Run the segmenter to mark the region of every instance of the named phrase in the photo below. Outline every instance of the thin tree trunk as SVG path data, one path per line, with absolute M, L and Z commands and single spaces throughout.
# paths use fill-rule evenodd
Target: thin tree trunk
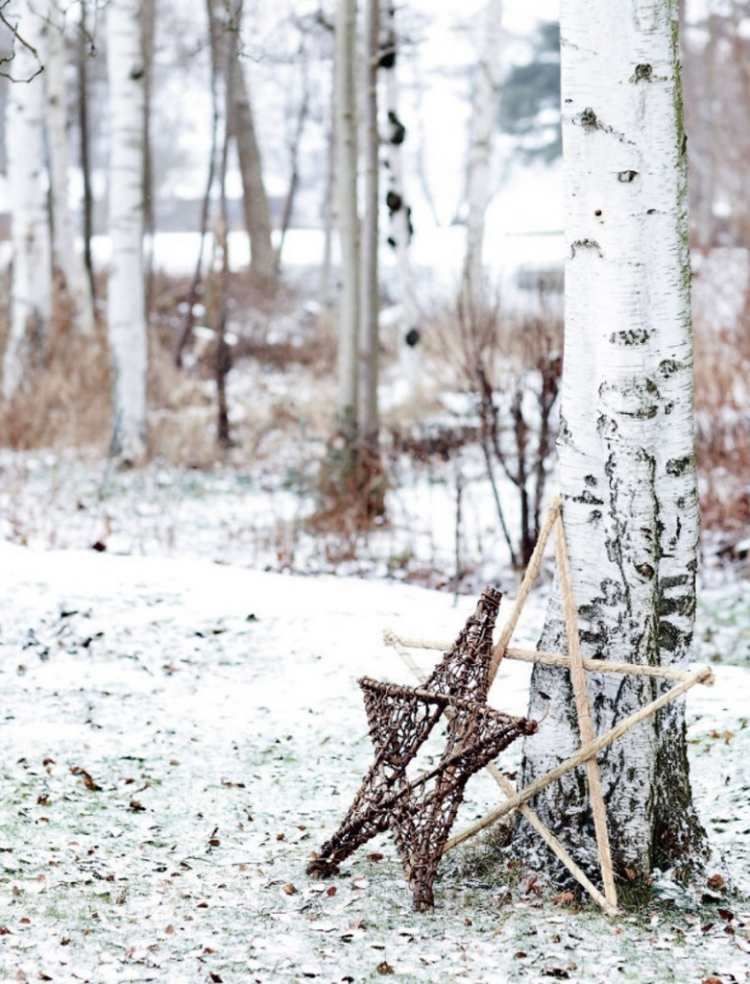
M 143 172 L 144 215 L 144 259 L 147 320 L 150 319 L 153 301 L 154 279 L 155 222 L 154 177 L 151 131 L 151 124 L 154 80 L 154 64 L 156 21 L 156 0 L 142 0 L 142 39 L 144 61 Z
M 208 9 L 212 40 L 213 68 L 213 83 L 212 90 L 218 116 L 221 101 L 223 123 L 222 148 L 218 174 L 219 190 L 219 233 L 217 237 L 220 257 L 220 269 L 217 277 L 219 285 L 218 296 L 215 300 L 215 312 L 216 356 L 215 375 L 217 387 L 217 439 L 220 447 L 227 448 L 231 445 L 231 439 L 226 387 L 226 382 L 230 366 L 229 349 L 226 336 L 229 284 L 229 219 L 226 187 L 229 151 L 232 135 L 232 116 L 236 89 L 234 80 L 238 70 L 239 32 L 242 19 L 243 0 L 224 0 L 222 24 L 218 23 L 213 5 L 214 0 L 208 0 Z M 222 27 L 225 33 L 224 39 L 218 39 L 217 32 Z M 223 81 L 223 93 L 219 96 L 219 79 Z
M 357 123 L 355 82 L 356 0 L 338 0 L 336 24 L 336 110 L 338 223 L 341 253 L 341 291 L 338 321 L 338 386 L 337 405 L 338 429 L 350 447 L 356 443 L 358 435 L 358 375 L 360 272 L 360 238 L 357 196 L 358 157 L 357 150 Z
M 466 249 L 463 273 L 463 290 L 475 301 L 482 293 L 483 247 L 486 212 L 494 193 L 493 153 L 497 128 L 500 59 L 502 52 L 502 0 L 489 0 L 485 14 L 481 56 L 477 67 L 472 103 L 472 112 L 467 181 L 468 213 L 466 227 Z
M 217 88 L 218 82 L 216 71 L 218 52 L 214 50 L 216 45 L 213 8 L 211 4 L 211 0 L 207 0 L 207 12 L 209 33 L 211 41 L 210 74 L 211 100 L 212 110 L 209 153 L 209 161 L 205 189 L 201 206 L 198 254 L 188 293 L 185 316 L 182 331 L 175 352 L 175 366 L 182 369 L 185 349 L 191 341 L 195 320 L 194 310 L 197 303 L 203 276 L 203 267 L 208 234 L 212 195 L 217 168 L 217 159 L 219 152 L 219 137 L 220 111 Z
M 698 532 L 698 511 L 694 451 L 693 385 L 687 236 L 686 151 L 679 72 L 677 10 L 675 0 L 631 0 L 615 6 L 607 0 L 563 0 L 561 17 L 564 162 L 566 182 L 566 332 L 559 453 L 565 527 L 580 624 L 583 656 L 655 665 L 681 665 L 690 657 L 694 622 Z M 599 757 L 617 874 L 642 886 L 654 867 L 687 869 L 701 859 L 704 836 L 692 805 L 686 748 L 684 704 L 677 701 L 619 741 Z M 526 741 L 522 780 L 526 785 L 576 749 L 579 739 L 568 673 L 536 665 L 532 678 L 530 716 L 543 719 L 537 736 Z M 563 832 L 576 859 L 591 872 L 595 849 L 583 775 L 579 770 L 539 794 L 534 804 L 542 819 Z M 619 681 L 605 675 L 588 677 L 595 724 L 600 733 L 659 694 L 666 685 L 639 676 Z M 564 630 L 559 606 L 552 604 L 539 648 L 564 649 Z M 534 843 L 532 834 L 525 834 L 521 845 Z
M 324 237 L 323 256 L 320 274 L 320 302 L 324 310 L 333 309 L 334 297 L 332 269 L 333 271 L 333 236 L 336 217 L 335 199 L 336 179 L 336 94 L 337 90 L 335 78 L 336 70 L 336 58 L 332 62 L 330 104 L 330 117 L 326 149 L 326 172 L 324 196 L 322 207 L 323 231 Z
M 50 232 L 45 182 L 44 80 L 40 72 L 44 61 L 42 17 L 25 1 L 17 10 L 23 23 L 22 38 L 15 39 L 11 81 L 7 107 L 7 168 L 12 218 L 13 267 L 9 330 L 3 366 L 3 396 L 8 400 L 23 381 L 32 357 L 40 353 L 51 317 L 52 289 Z
M 78 35 L 77 70 L 78 76 L 78 112 L 80 165 L 83 185 L 83 257 L 92 303 L 96 304 L 96 288 L 94 272 L 92 247 L 93 231 L 93 208 L 94 204 L 91 175 L 89 125 L 88 86 L 88 62 L 90 46 L 87 20 L 88 0 L 80 0 L 80 21 Z
M 251 254 L 250 271 L 260 284 L 273 285 L 276 275 L 276 256 L 272 241 L 272 226 L 269 203 L 263 177 L 262 159 L 256 131 L 247 77 L 242 65 L 238 64 L 237 69 L 233 74 L 234 106 L 233 128 L 236 141 L 243 191 L 243 204 L 246 230 L 250 241 Z
M 364 184 L 364 220 L 362 242 L 362 259 L 363 265 L 361 311 L 361 436 L 371 449 L 377 447 L 379 425 L 378 402 L 379 350 L 379 161 L 378 71 L 380 52 L 380 0 L 366 0 L 365 13 L 365 54 L 366 62 L 364 112 L 365 163 Z
M 95 328 L 93 300 L 83 261 L 76 247 L 76 238 L 73 214 L 69 205 L 69 165 L 65 33 L 66 29 L 65 16 L 55 0 L 51 0 L 49 7 L 49 20 L 46 26 L 47 46 L 46 78 L 47 84 L 47 120 L 50 166 L 50 182 L 53 236 L 53 266 L 59 282 L 71 303 L 75 328 L 83 334 L 91 335 Z
M 112 453 L 123 465 L 136 465 L 145 458 L 147 431 L 147 342 L 144 287 L 143 251 L 143 145 L 144 73 L 140 16 L 141 0 L 110 0 L 107 10 L 107 29 L 111 132 L 109 197 L 112 255 L 108 293 L 108 322 L 113 370 L 113 428 Z
M 293 133 L 289 143 L 290 173 L 288 189 L 284 203 L 280 228 L 278 246 L 276 252 L 276 276 L 280 274 L 283 249 L 287 233 L 291 224 L 299 183 L 300 168 L 299 163 L 300 149 L 309 115 L 310 99 L 310 87 L 307 57 L 303 40 L 300 46 L 298 54 L 302 69 L 301 86 L 301 100 Z

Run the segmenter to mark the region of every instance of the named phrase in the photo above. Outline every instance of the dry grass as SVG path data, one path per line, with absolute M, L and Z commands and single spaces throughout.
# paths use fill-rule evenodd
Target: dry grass
M 15 449 L 25 450 L 42 447 L 55 448 L 93 446 L 105 449 L 110 435 L 110 376 L 109 359 L 103 332 L 99 328 L 92 339 L 71 332 L 69 311 L 59 303 L 57 315 L 50 328 L 44 349 L 9 403 L 0 405 L 0 444 Z M 0 332 L 0 350 L 4 351 L 7 328 L 4 324 Z
M 750 293 L 742 317 L 734 328 L 717 331 L 698 324 L 695 332 L 696 366 L 697 450 L 701 490 L 702 519 L 705 527 L 723 531 L 731 542 L 746 536 L 750 521 L 750 375 Z

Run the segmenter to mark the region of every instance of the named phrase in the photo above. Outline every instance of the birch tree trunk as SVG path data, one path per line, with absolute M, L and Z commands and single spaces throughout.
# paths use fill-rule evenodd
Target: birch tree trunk
M 563 0 L 561 17 L 564 162 L 566 185 L 566 330 L 559 455 L 565 521 L 584 657 L 673 666 L 683 664 L 691 656 L 699 527 L 694 452 L 693 379 L 687 236 L 686 155 L 678 54 L 677 6 L 674 0 Z M 617 874 L 641 885 L 652 868 L 688 867 L 701 859 L 704 836 L 692 804 L 686 750 L 684 704 L 677 701 L 630 732 L 599 757 Z M 567 672 L 535 666 L 529 712 L 538 719 L 550 707 L 537 736 L 526 741 L 522 780 L 525 785 L 573 752 L 579 743 L 571 685 Z M 535 810 L 561 834 L 576 858 L 591 871 L 594 847 L 583 772 L 579 769 L 535 798 Z M 588 675 L 595 726 L 600 733 L 659 694 L 669 685 L 644 678 Z M 565 648 L 559 608 L 551 607 L 540 648 Z M 532 834 L 523 829 L 521 843 L 533 849 Z
M 388 175 L 388 187 L 386 198 L 389 215 L 389 229 L 388 242 L 396 256 L 398 294 L 402 313 L 399 352 L 408 375 L 413 377 L 416 369 L 414 351 L 419 342 L 418 315 L 415 287 L 410 255 L 410 246 L 413 234 L 411 211 L 405 187 L 403 161 L 403 148 L 407 132 L 400 115 L 398 76 L 399 52 L 395 3 L 389 0 L 387 7 L 387 41 L 381 56 L 380 64 L 385 76 L 388 125 L 386 166 Z
M 146 430 L 147 342 L 144 287 L 143 240 L 144 217 L 143 162 L 144 66 L 141 47 L 140 0 L 110 0 L 107 10 L 108 73 L 109 77 L 111 133 L 109 193 L 110 201 L 109 219 L 112 254 L 108 293 L 108 325 L 113 371 L 113 429 L 112 452 L 122 464 L 133 465 L 142 461 L 146 452 Z
M 88 30 L 88 0 L 80 0 L 80 17 L 78 29 L 77 62 L 78 97 L 79 162 L 83 188 L 83 200 L 82 204 L 83 218 L 83 260 L 88 284 L 88 288 L 94 307 L 96 303 L 96 287 L 94 275 L 92 247 L 93 231 L 93 209 L 94 203 L 91 172 L 89 128 L 88 69 L 88 59 L 90 55 L 90 42 Z
M 276 278 L 276 256 L 272 241 L 272 227 L 269 202 L 263 178 L 262 161 L 255 125 L 247 78 L 243 67 L 240 63 L 233 74 L 234 110 L 233 128 L 235 136 L 243 189 L 243 203 L 245 223 L 251 249 L 250 271 L 262 283 L 272 285 Z
M 362 242 L 361 351 L 361 436 L 371 448 L 377 448 L 379 423 L 378 406 L 379 349 L 379 161 L 378 67 L 380 52 L 380 0 L 366 0 L 365 11 L 365 88 L 364 111 L 365 164 L 364 187 L 364 218 Z
M 94 305 L 82 257 L 76 247 L 76 234 L 73 213 L 69 204 L 69 124 L 67 115 L 66 54 L 65 42 L 66 22 L 65 12 L 55 0 L 49 2 L 49 20 L 46 26 L 47 49 L 46 70 L 47 92 L 47 121 L 50 167 L 50 181 L 53 235 L 53 268 L 71 304 L 75 328 L 84 335 L 92 335 L 95 328 Z
M 7 171 L 11 206 L 13 262 L 9 329 L 3 365 L 3 396 L 8 400 L 22 382 L 32 356 L 41 350 L 51 315 L 52 294 L 51 251 L 46 182 L 44 119 L 45 101 L 42 68 L 45 55 L 43 49 L 43 19 L 32 3 L 22 2 L 14 12 L 19 14 L 19 30 L 24 40 L 15 39 L 7 108 Z
M 482 289 L 482 263 L 486 212 L 495 191 L 495 172 L 493 166 L 495 134 L 498 127 L 499 77 L 502 48 L 502 0 L 489 0 L 485 13 L 481 52 L 473 91 L 467 181 L 468 210 L 466 228 L 466 249 L 463 273 L 463 292 L 468 299 L 476 301 Z
M 356 0 L 338 0 L 336 22 L 336 97 L 337 118 L 336 123 L 338 220 L 341 255 L 341 289 L 338 325 L 338 388 L 337 403 L 338 429 L 349 444 L 354 444 L 358 436 L 358 374 L 360 273 L 360 236 L 357 197 L 357 124 L 355 82 Z

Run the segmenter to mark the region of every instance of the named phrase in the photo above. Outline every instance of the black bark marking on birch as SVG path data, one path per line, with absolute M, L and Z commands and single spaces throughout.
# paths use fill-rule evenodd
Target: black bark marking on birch
M 689 581 L 688 575 L 684 574 L 682 575 L 677 575 L 664 577 L 662 580 L 662 587 L 666 590 L 675 587 L 679 587 L 687 585 Z
M 596 487 L 598 483 L 597 478 L 592 474 L 588 474 L 584 476 L 584 480 L 586 484 L 591 487 Z
M 609 339 L 610 343 L 626 346 L 646 345 L 652 333 L 646 329 L 628 329 L 610 333 Z
M 667 474 L 673 477 L 679 477 L 694 464 L 694 455 L 690 455 L 678 458 L 667 460 L 666 469 Z
M 618 182 L 623 183 L 632 183 L 638 175 L 639 172 L 631 169 L 627 169 L 617 173 L 617 178 Z
M 635 142 L 630 139 L 622 132 L 614 129 L 611 125 L 605 123 L 599 118 L 594 110 L 590 107 L 586 107 L 578 114 L 572 118 L 572 124 L 581 126 L 584 130 L 592 132 L 598 130 L 614 137 L 621 143 L 635 146 Z
M 576 496 L 572 497 L 572 501 L 577 503 L 600 506 L 604 504 L 603 500 L 592 493 L 586 488 L 582 493 Z
M 651 82 L 654 78 L 652 65 L 645 63 L 637 64 L 630 80 L 631 82 L 636 83 L 643 81 L 646 82 Z
M 386 205 L 391 216 L 398 212 L 403 206 L 403 197 L 393 190 L 389 190 L 386 195 Z
M 391 128 L 389 139 L 390 143 L 395 146 L 399 146 L 404 143 L 406 136 L 406 128 L 397 115 L 393 110 L 388 110 L 388 118 Z
M 661 361 L 659 365 L 659 371 L 665 378 L 669 378 L 683 367 L 681 363 L 674 359 L 670 358 Z
M 584 238 L 573 241 L 570 248 L 570 258 L 575 258 L 577 249 L 594 249 L 600 258 L 603 258 L 603 253 L 599 243 L 595 240 L 588 238 Z

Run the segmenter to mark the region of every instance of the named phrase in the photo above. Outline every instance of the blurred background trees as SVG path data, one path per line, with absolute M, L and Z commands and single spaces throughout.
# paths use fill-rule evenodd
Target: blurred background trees
M 11 0 L 3 9 L 1 228 L 5 307 L 0 325 L 3 371 L 0 441 L 9 450 L 69 450 L 126 464 L 224 467 L 294 483 L 299 504 L 278 522 L 319 536 L 345 529 L 349 554 L 357 555 L 373 532 L 419 527 L 424 489 L 442 485 L 445 499 L 403 566 L 419 568 L 436 549 L 451 582 L 468 587 L 485 551 L 516 567 L 527 557 L 555 455 L 563 258 L 559 96 L 560 42 L 555 0 L 527 4 L 306 0 L 238 4 L 232 0 Z M 750 106 L 750 9 L 744 0 L 681 4 L 690 188 L 701 490 L 716 550 L 742 555 L 742 528 L 750 514 L 746 477 L 750 428 L 746 412 L 750 290 L 747 117 Z

